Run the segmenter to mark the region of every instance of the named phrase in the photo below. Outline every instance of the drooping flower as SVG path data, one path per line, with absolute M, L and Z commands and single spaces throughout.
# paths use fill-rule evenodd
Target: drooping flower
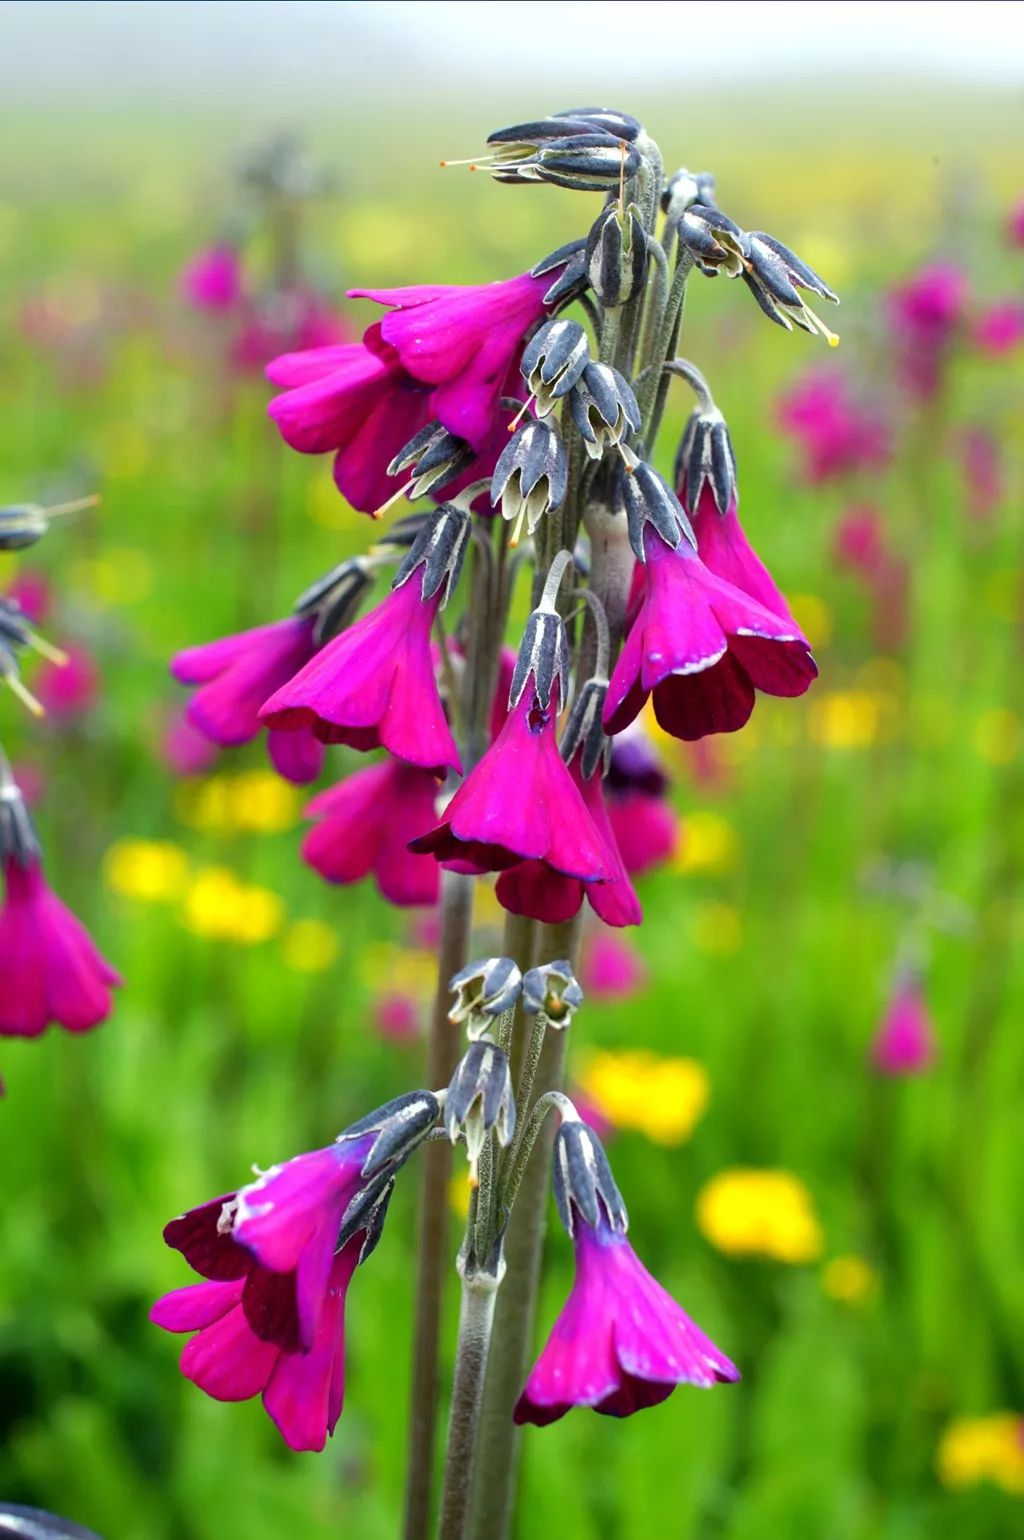
M 0 852 L 5 886 L 4 901 L 0 911 L 0 1035 L 38 1037 L 52 1022 L 72 1032 L 85 1032 L 105 1021 L 112 1010 L 112 988 L 123 983 L 118 973 L 104 960 L 83 925 L 52 892 L 45 881 L 38 844 L 19 789 L 6 777 L 0 784 Z
M 646 1270 L 626 1238 L 627 1216 L 599 1142 L 591 1129 L 577 1120 L 563 1123 L 556 1140 L 555 1185 L 560 1216 L 575 1245 L 576 1275 L 573 1287 L 517 1403 L 514 1421 L 544 1426 L 559 1419 L 573 1407 L 586 1406 L 606 1415 L 622 1417 L 664 1401 L 681 1382 L 706 1387 L 739 1379 L 739 1372 Z
M 740 522 L 735 497 L 722 512 L 716 505 L 714 494 L 710 486 L 704 485 L 695 508 L 688 508 L 700 558 L 708 570 L 754 600 L 767 611 L 795 630 L 795 623 L 788 605 L 766 567 L 749 542 Z
M 930 1067 L 935 1054 L 934 1031 L 919 980 L 910 973 L 900 978 L 871 1046 L 871 1061 L 879 1073 L 889 1076 L 919 1075 Z
M 808 644 L 801 631 L 708 570 L 684 537 L 674 551 L 652 527 L 644 531 L 645 585 L 641 608 L 613 671 L 604 716 L 606 731 L 619 732 L 637 716 L 649 694 L 653 694 L 655 717 L 665 732 L 689 741 L 713 732 L 734 731 L 743 726 L 753 709 L 756 689 L 778 696 L 802 695 L 818 673 Z
M 294 615 L 276 622 L 181 651 L 172 659 L 171 672 L 180 683 L 200 686 L 186 708 L 188 721 L 214 743 L 229 748 L 249 742 L 261 731 L 260 709 L 269 694 L 286 681 L 314 655 L 314 616 Z M 288 758 L 289 749 L 279 755 L 276 744 L 269 747 L 275 767 L 296 781 L 312 779 L 319 773 L 322 753 L 315 744 L 306 744 L 303 756 Z
M 436 862 L 408 851 L 408 844 L 434 817 L 438 782 L 430 772 L 389 758 L 385 763 L 362 770 L 315 796 L 305 809 L 305 815 L 319 820 L 303 839 L 302 858 L 329 882 L 344 884 L 361 880 L 372 872 L 382 896 L 399 906 L 430 906 L 439 900 L 439 872 Z
M 412 765 L 431 770 L 462 767 L 436 683 L 431 637 L 434 619 L 457 582 L 469 534 L 469 516 L 452 505 L 443 505 L 417 536 L 394 579 L 390 595 L 381 604 L 331 640 L 291 678 L 266 699 L 258 715 L 272 730 L 312 729 L 319 741 L 342 743 L 360 751 L 381 747 Z
M 225 241 L 200 252 L 188 265 L 181 276 L 181 292 L 185 300 L 197 309 L 215 312 L 229 311 L 237 305 L 242 295 L 242 278 L 239 254 L 236 248 Z
M 607 845 L 558 751 L 556 727 L 558 713 L 566 698 L 567 645 L 563 623 L 555 611 L 543 604 L 529 617 L 510 694 L 510 713 L 497 738 L 453 796 L 436 828 L 411 842 L 414 851 L 434 854 L 440 862 L 458 863 L 461 870 L 502 871 L 523 862 L 538 862 L 538 869 L 555 884 L 563 877 L 592 883 L 611 878 Z
M 480 450 L 492 429 L 506 378 L 516 362 L 525 335 L 546 312 L 544 296 L 551 285 L 551 275 L 536 276 L 527 272 L 507 280 L 480 285 L 426 285 L 392 289 L 350 290 L 350 298 L 367 298 L 392 308 L 380 324 L 380 337 L 396 353 L 402 367 L 411 378 L 432 387 L 432 414 L 450 431 Z

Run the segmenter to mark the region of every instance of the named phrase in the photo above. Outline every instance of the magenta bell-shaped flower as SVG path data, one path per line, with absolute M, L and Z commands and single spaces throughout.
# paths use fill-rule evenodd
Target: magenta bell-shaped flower
M 319 820 L 303 839 L 302 858 L 330 883 L 349 884 L 373 874 L 382 897 L 399 906 L 429 906 L 438 902 L 440 883 L 437 862 L 410 852 L 407 844 L 434 818 L 438 784 L 431 772 L 391 759 L 354 774 L 315 796 L 305 809 L 305 815 Z

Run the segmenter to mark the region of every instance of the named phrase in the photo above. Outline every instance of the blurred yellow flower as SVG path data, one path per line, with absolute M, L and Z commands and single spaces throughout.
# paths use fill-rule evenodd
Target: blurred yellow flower
M 433 994 L 437 980 L 437 959 L 432 953 L 402 947 L 392 942 L 383 941 L 371 943 L 362 948 L 358 963 L 360 978 L 365 987 L 374 992 L 386 989 L 389 993 L 406 994 L 422 999 Z
M 671 862 L 672 870 L 686 874 L 720 874 L 731 870 L 736 866 L 740 845 L 733 827 L 717 813 L 695 809 L 684 816 Z
M 299 817 L 302 798 L 299 789 L 269 770 L 255 769 L 234 774 L 218 773 L 202 779 L 192 778 L 183 780 L 176 789 L 174 803 L 176 815 L 187 826 L 213 833 L 230 833 L 244 831 L 267 833 L 281 832 L 294 826 Z
M 822 648 L 830 641 L 833 631 L 833 625 L 831 613 L 826 603 L 820 596 L 812 594 L 797 594 L 791 596 L 789 602 L 794 617 L 814 649 Z
M 248 945 L 266 941 L 280 930 L 284 917 L 284 907 L 281 898 L 269 889 L 243 884 L 230 869 L 222 867 L 206 867 L 197 872 L 184 897 L 183 924 L 193 933 L 204 937 L 229 940 Z
M 618 1128 L 639 1130 L 657 1143 L 669 1146 L 681 1144 L 688 1138 L 706 1106 L 709 1098 L 709 1081 L 704 1067 L 692 1059 L 659 1056 L 646 1050 L 622 1050 L 596 1053 L 588 1060 L 579 1077 L 580 1086 L 609 1120 Z
M 841 1303 L 855 1305 L 863 1303 L 877 1291 L 879 1281 L 876 1270 L 862 1258 L 853 1254 L 836 1256 L 825 1265 L 822 1275 L 822 1287 L 827 1296 Z
M 1024 1494 L 1024 1418 L 1017 1413 L 1003 1412 L 986 1416 L 960 1418 L 951 1423 L 943 1435 L 936 1454 L 936 1467 L 941 1483 L 952 1488 L 964 1488 L 988 1480 L 1011 1493 Z
M 972 734 L 973 743 L 980 756 L 990 764 L 1001 765 L 1011 763 L 1020 751 L 1022 739 L 1022 726 L 1020 718 L 1011 710 L 1004 708 L 993 708 L 982 713 L 975 721 Z
M 851 690 L 820 694 L 810 700 L 807 716 L 808 737 L 827 748 L 839 750 L 867 748 L 879 737 L 884 708 L 891 703 L 890 698 L 877 691 Z
M 104 875 L 108 887 L 119 895 L 148 902 L 163 902 L 177 898 L 184 887 L 188 870 L 188 862 L 185 852 L 172 842 L 126 839 L 115 842 L 107 851 L 104 860 Z
M 696 1210 L 698 1224 L 705 1237 L 720 1250 L 731 1256 L 763 1255 L 790 1264 L 814 1261 L 820 1254 L 824 1240 L 809 1191 L 798 1177 L 785 1170 L 731 1168 L 717 1174 L 705 1184 L 698 1196 Z
M 712 901 L 698 905 L 694 918 L 693 941 L 699 950 L 716 955 L 729 955 L 739 950 L 742 944 L 742 918 L 738 910 L 727 904 Z
M 326 970 L 338 954 L 338 941 L 335 931 L 325 922 L 314 919 L 299 919 L 291 923 L 286 929 L 282 938 L 282 952 L 285 965 L 298 972 L 316 972 Z

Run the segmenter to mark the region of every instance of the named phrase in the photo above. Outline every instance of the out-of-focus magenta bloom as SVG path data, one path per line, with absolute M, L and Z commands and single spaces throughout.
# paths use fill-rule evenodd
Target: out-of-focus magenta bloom
M 585 941 L 581 962 L 580 981 L 589 999 L 626 999 L 644 989 L 648 979 L 648 972 L 642 956 L 625 938 L 597 928 Z M 579 1100 L 574 1095 L 574 1100 L 579 1110 Z
M 215 1399 L 231 1402 L 249 1399 L 261 1393 L 264 1407 L 288 1445 L 295 1451 L 321 1451 L 340 1418 L 344 1397 L 344 1313 L 346 1293 L 358 1261 L 364 1237 L 360 1231 L 332 1258 L 312 1345 L 305 1352 L 296 1344 L 286 1348 L 254 1331 L 243 1301 L 251 1280 L 209 1281 L 172 1291 L 154 1303 L 149 1319 L 170 1332 L 195 1332 L 181 1353 L 180 1365 L 183 1375 Z M 267 1290 L 268 1313 L 273 1314 L 273 1295 Z
M 762 606 L 792 627 L 795 623 L 785 599 L 775 584 L 769 572 L 750 544 L 740 522 L 735 501 L 731 502 L 724 513 L 719 512 L 710 483 L 706 483 L 702 489 L 696 510 L 688 510 L 696 539 L 698 555 L 708 570 L 756 600 Z
M 556 737 L 557 685 L 547 703 L 540 702 L 532 676 L 498 736 L 452 798 L 438 827 L 410 842 L 414 851 L 434 854 L 440 862 L 457 863 L 460 870 L 501 871 L 524 861 L 536 862 L 550 880 L 568 877 L 591 883 L 613 878 L 606 838 L 598 830 L 577 785 L 559 755 Z
M 916 978 L 908 976 L 899 980 L 871 1047 L 871 1062 L 879 1073 L 892 1076 L 921 1074 L 931 1066 L 935 1052 L 933 1028 L 920 985 Z
M 329 882 L 342 884 L 355 882 L 373 873 L 380 892 L 391 903 L 402 906 L 429 906 L 439 901 L 439 870 L 435 861 L 409 852 L 408 843 L 435 819 L 437 782 L 431 772 L 391 759 L 358 772 L 315 796 L 304 811 L 318 821 L 303 839 L 302 858 Z
M 432 413 L 446 428 L 480 450 L 493 426 L 503 387 L 527 332 L 545 314 L 544 295 L 555 277 L 551 272 L 537 278 L 527 273 L 506 280 L 480 285 L 428 285 L 391 289 L 350 290 L 350 297 L 366 298 L 393 308 L 380 324 L 383 341 L 395 350 L 406 373 L 432 388 Z
M 197 309 L 222 312 L 230 310 L 240 301 L 242 290 L 241 264 L 238 251 L 229 244 L 221 243 L 199 253 L 185 269 L 181 278 L 181 290 L 183 298 Z
M 839 370 L 818 368 L 808 372 L 792 384 L 779 400 L 777 413 L 780 426 L 799 443 L 804 457 L 802 472 L 808 482 L 817 483 L 838 478 L 856 471 L 876 469 L 886 461 L 890 448 L 890 437 L 883 416 L 855 398 L 844 375 Z
M 186 711 L 189 723 L 214 743 L 223 747 L 241 746 L 261 731 L 260 709 L 268 695 L 291 678 L 315 654 L 312 617 L 291 616 L 273 623 L 181 651 L 172 659 L 171 672 L 180 683 L 199 686 Z M 271 733 L 270 752 L 275 768 L 290 779 L 302 782 L 316 778 L 322 764 L 322 750 L 312 741 L 286 746 L 278 745 Z
M 164 760 L 175 775 L 188 776 L 201 774 L 212 766 L 219 756 L 219 747 L 189 722 L 187 710 L 172 714 L 167 722 L 161 742 L 161 749 Z
M 421 564 L 381 603 L 325 645 L 304 667 L 266 699 L 259 716 L 270 728 L 282 730 L 311 729 L 321 742 L 345 744 L 360 751 L 383 747 L 397 757 L 427 770 L 461 769 L 457 748 L 447 721 L 436 682 L 430 637 L 433 623 L 445 593 L 443 584 L 425 600 L 423 593 L 426 568 Z
M 989 519 L 1005 495 L 1005 483 L 1000 445 L 995 436 L 982 427 L 970 427 L 963 430 L 957 437 L 957 448 L 967 496 L 967 508 L 971 517 L 981 520 Z
M 554 870 L 546 860 L 527 861 L 500 874 L 496 886 L 496 896 L 504 909 L 551 924 L 564 923 L 578 912 L 585 897 L 596 914 L 608 925 L 615 927 L 640 924 L 642 910 L 616 842 L 605 801 L 600 767 L 589 778 L 584 774 L 581 751 L 572 756 L 568 771 L 600 841 L 602 878 L 591 880 Z
M 603 719 L 607 732 L 619 732 L 634 720 L 652 693 L 656 719 L 665 731 L 688 742 L 713 732 L 734 731 L 743 726 L 752 712 L 756 689 L 778 696 L 801 696 L 818 673 L 808 643 L 799 630 L 708 570 L 685 538 L 674 551 L 649 527 L 645 534 L 645 588 L 641 608 L 612 673 Z
M 983 311 L 974 323 L 973 336 L 976 345 L 985 352 L 997 356 L 1013 350 L 1024 340 L 1024 304 L 1014 299 L 1004 299 L 993 304 Z
M 381 1037 L 393 1042 L 410 1042 L 419 1038 L 422 1026 L 422 1016 L 420 1003 L 410 995 L 393 992 L 382 994 L 375 1002 L 373 1012 L 375 1025 Z
M 590 1407 L 602 1414 L 623 1417 L 664 1401 L 681 1382 L 703 1387 L 739 1380 L 739 1372 L 646 1270 L 623 1233 L 611 1227 L 603 1213 L 593 1228 L 577 1213 L 573 1236 L 577 1271 L 572 1290 L 516 1405 L 515 1422 L 544 1426 L 557 1420 L 574 1407 Z
M 47 787 L 47 779 L 41 767 L 36 764 L 19 761 L 13 766 L 13 779 L 26 807 L 33 808 L 39 805 L 45 794 Z
M 235 367 L 242 373 L 262 372 L 278 355 L 332 346 L 347 341 L 347 329 L 323 296 L 311 289 L 302 286 L 252 301 L 244 306 L 239 330 L 232 344 L 231 355 Z
M 1012 209 L 1007 224 L 1007 232 L 1010 243 L 1016 246 L 1024 247 L 1024 199 Z M 1024 1431 L 1024 1423 L 1021 1430 Z
M 639 722 L 635 722 L 614 740 L 605 784 L 610 821 L 626 870 L 632 875 L 637 875 L 659 864 L 671 855 L 677 842 L 676 817 L 665 799 L 668 781 L 645 731 Z
M 23 862 L 14 854 L 4 861 L 5 895 L 0 914 L 0 1035 L 39 1036 L 51 1022 L 73 1032 L 85 1032 L 106 1020 L 112 1010 L 112 988 L 123 983 L 119 975 L 102 957 L 85 928 L 47 886 L 38 857 L 33 855 Z
M 6 598 L 15 602 L 25 617 L 36 626 L 42 625 L 46 619 L 52 603 L 52 587 L 48 578 L 42 572 L 29 570 L 20 571 L 6 589 Z
M 963 322 L 967 298 L 967 278 L 965 273 L 953 264 L 937 263 L 926 267 L 889 295 L 889 318 L 897 343 L 900 373 L 908 389 L 922 399 L 931 399 L 940 388 L 948 351 Z
M 67 661 L 63 664 L 47 660 L 40 669 L 33 682 L 33 691 L 49 716 L 58 719 L 68 719 L 83 715 L 93 707 L 98 697 L 100 681 L 99 671 L 92 657 L 83 647 L 66 649 Z
M 845 510 L 836 525 L 833 537 L 833 553 L 838 566 L 869 579 L 877 577 L 888 559 L 888 555 L 882 518 L 878 510 L 872 506 L 854 505 Z

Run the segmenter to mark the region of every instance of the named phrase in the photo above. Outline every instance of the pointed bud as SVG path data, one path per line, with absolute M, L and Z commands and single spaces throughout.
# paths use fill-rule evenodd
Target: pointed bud
M 477 1185 L 479 1157 L 488 1133 L 493 1129 L 499 1145 L 505 1147 L 509 1142 L 515 1129 L 516 1113 L 509 1062 L 506 1053 L 494 1043 L 484 1040 L 472 1043 L 457 1066 L 447 1091 L 445 1103 L 445 1121 L 450 1141 L 455 1145 L 461 1133 L 465 1138 L 469 1160 L 471 1185 Z
M 509 697 L 509 708 L 514 708 L 521 698 L 532 675 L 534 689 L 543 707 L 547 707 L 553 688 L 558 686 L 558 711 L 563 710 L 567 701 L 569 668 L 568 642 L 564 624 L 559 614 L 552 609 L 538 608 L 528 618 L 518 652 Z
M 361 1168 L 361 1174 L 366 1177 L 392 1170 L 402 1163 L 436 1123 L 440 1114 L 438 1098 L 430 1091 L 422 1090 L 408 1093 L 393 1099 L 343 1130 L 335 1142 L 340 1143 L 373 1133 L 377 1136 Z
M 714 277 L 720 272 L 729 277 L 741 276 L 745 267 L 744 235 L 740 227 L 720 211 L 710 206 L 698 203 L 688 207 L 677 222 L 677 234 L 681 245 L 690 251 L 698 268 L 707 276 Z
M 388 476 L 397 476 L 403 471 L 412 469 L 413 476 L 408 495 L 413 499 L 421 497 L 435 489 L 440 489 L 468 471 L 477 457 L 471 446 L 463 439 L 449 432 L 438 421 L 433 421 L 417 433 L 394 458 L 387 467 Z
M 568 462 L 565 447 L 557 430 L 546 422 L 531 421 L 517 431 L 499 457 L 492 480 L 490 494 L 492 505 L 500 500 L 502 517 L 514 524 L 510 544 L 515 547 L 521 539 L 524 524 L 529 534 L 533 534 L 542 517 L 553 508 L 560 506 L 565 496 L 568 477 Z
M 597 1228 L 602 1220 L 602 1210 L 610 1228 L 624 1235 L 628 1227 L 628 1216 L 622 1196 L 616 1184 L 600 1140 L 591 1128 L 580 1119 L 569 1117 L 561 1123 L 554 1143 L 552 1177 L 555 1200 L 561 1221 L 568 1234 L 573 1237 L 577 1212 L 591 1228 Z
M 788 248 L 764 232 L 751 232 L 745 239 L 744 280 L 760 307 L 770 319 L 790 330 L 794 324 L 807 332 L 821 334 L 833 347 L 839 340 L 806 304 L 799 293 L 800 288 L 838 305 L 838 298 L 818 275 Z
M 312 639 L 318 647 L 350 624 L 373 581 L 373 565 L 364 557 L 353 557 L 341 563 L 304 591 L 295 602 L 293 609 L 297 615 L 317 615 Z
M 488 168 L 496 180 L 509 183 L 544 182 L 576 190 L 603 191 L 636 174 L 641 164 L 641 156 L 637 148 L 610 134 L 592 131 L 538 142 L 532 151 L 527 143 L 508 147 L 510 154 L 498 157 Z M 566 121 L 562 127 L 573 126 Z
M 590 285 L 601 304 L 608 308 L 621 306 L 640 292 L 646 279 L 648 256 L 646 234 L 638 211 L 632 203 L 625 211 L 617 201 L 610 204 L 601 212 L 591 229 L 586 246 L 587 272 Z
M 606 448 L 620 447 L 629 455 L 623 440 L 631 432 L 640 432 L 641 416 L 634 392 L 626 379 L 610 365 L 592 362 L 588 364 L 570 394 L 572 416 L 590 458 L 599 459 Z
M 560 751 L 564 761 L 569 765 L 575 754 L 580 753 L 583 776 L 588 780 L 607 765 L 611 749 L 611 740 L 605 733 L 601 722 L 609 682 L 600 678 L 590 678 L 577 693 L 560 742 Z
M 445 584 L 442 606 L 446 604 L 459 579 L 471 528 L 471 518 L 468 512 L 447 503 L 441 505 L 418 532 L 392 583 L 393 590 L 402 585 L 419 567 L 423 567 L 422 594 L 424 601 L 430 598 Z
M 695 409 L 688 422 L 675 461 L 675 483 L 689 510 L 696 511 L 705 484 L 711 487 L 719 511 L 724 514 L 738 499 L 735 456 L 727 426 L 721 412 L 713 407 Z
M 494 1026 L 496 1020 L 516 1004 L 522 989 L 522 975 L 516 963 L 508 957 L 493 957 L 471 963 L 454 975 L 449 982 L 449 988 L 456 997 L 447 1019 L 455 1026 L 464 1025 L 469 1039 L 475 1039 Z
M 524 975 L 522 999 L 524 1012 L 532 1015 L 542 1011 L 553 1026 L 561 1029 L 569 1026 L 576 1011 L 583 1002 L 584 994 L 574 975 L 571 963 L 567 960 L 557 960 L 531 969 Z
M 7 506 L 0 508 L 0 551 L 9 551 L 22 549 L 32 545 L 45 534 L 49 526 L 45 511 L 41 506 L 29 504 Z
M 395 1182 L 394 1175 L 386 1173 L 360 1189 L 351 1200 L 342 1217 L 338 1236 L 335 1245 L 337 1251 L 359 1231 L 365 1232 L 359 1258 L 360 1264 L 367 1259 L 379 1242 Z
M 677 497 L 660 474 L 646 462 L 640 462 L 632 473 L 624 473 L 617 478 L 615 486 L 616 500 L 621 500 L 626 513 L 630 545 L 638 560 L 645 563 L 644 534 L 648 525 L 652 525 L 665 544 L 675 549 L 684 536 L 696 550 L 696 542 L 690 522 Z
M 535 402 L 538 417 L 546 417 L 580 379 L 589 361 L 589 345 L 585 329 L 576 321 L 556 318 L 539 327 L 522 354 L 521 373 Z

